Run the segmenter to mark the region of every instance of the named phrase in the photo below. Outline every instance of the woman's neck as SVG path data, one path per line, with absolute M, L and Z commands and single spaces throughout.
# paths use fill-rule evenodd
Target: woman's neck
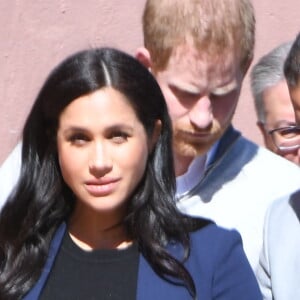
M 116 218 L 116 216 L 106 215 L 100 214 L 102 215 L 85 214 L 84 212 L 78 213 L 75 211 L 72 215 L 68 223 L 68 229 L 70 236 L 76 245 L 85 250 L 104 249 L 122 249 L 127 247 L 132 244 L 132 240 L 129 236 L 128 232 L 122 218 Z

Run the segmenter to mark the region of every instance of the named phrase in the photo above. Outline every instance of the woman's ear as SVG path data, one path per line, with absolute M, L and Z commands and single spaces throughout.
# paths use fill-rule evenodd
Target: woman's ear
M 140 47 L 136 50 L 135 57 L 141 64 L 143 64 L 150 72 L 152 67 L 152 62 L 150 52 L 144 47 Z
M 161 132 L 162 125 L 161 120 L 157 119 L 159 120 L 156 120 L 154 128 L 151 139 L 149 145 L 149 152 L 153 152 L 152 151 L 154 148 L 157 142 Z

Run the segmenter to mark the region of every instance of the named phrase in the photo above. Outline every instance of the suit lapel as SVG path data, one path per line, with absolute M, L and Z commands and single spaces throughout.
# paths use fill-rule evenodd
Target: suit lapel
M 66 224 L 62 223 L 57 230 L 51 243 L 49 253 L 45 266 L 39 279 L 32 289 L 30 291 L 23 299 L 24 300 L 37 300 L 45 284 L 50 272 L 59 249 L 66 229 Z
M 154 272 L 144 257 L 140 254 L 138 274 L 137 291 L 137 300 L 156 300 L 161 299 L 184 300 L 191 300 L 191 297 L 186 288 L 180 285 L 176 285 L 162 278 Z M 179 253 L 179 247 L 174 246 L 171 252 Z
M 186 288 L 180 285 L 176 285 L 168 281 L 163 279 L 155 273 L 147 261 L 142 254 L 140 254 L 138 271 L 137 294 L 137 300 L 152 300 L 161 299 L 184 300 L 191 299 L 191 298 Z M 23 299 L 24 300 L 38 300 L 39 297 L 48 277 L 61 244 L 66 228 L 66 224 L 62 223 L 58 228 L 51 243 L 50 248 L 49 255 L 43 270 L 41 276 L 35 285 Z M 168 248 L 173 255 L 178 256 L 181 251 L 177 244 Z

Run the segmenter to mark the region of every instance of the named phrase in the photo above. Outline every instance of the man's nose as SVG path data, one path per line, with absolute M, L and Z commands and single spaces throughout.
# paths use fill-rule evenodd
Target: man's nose
M 195 104 L 191 109 L 189 113 L 190 122 L 198 129 L 202 129 L 200 130 L 206 129 L 210 127 L 213 121 L 213 113 L 212 108 L 211 101 L 208 96 L 201 96 Z

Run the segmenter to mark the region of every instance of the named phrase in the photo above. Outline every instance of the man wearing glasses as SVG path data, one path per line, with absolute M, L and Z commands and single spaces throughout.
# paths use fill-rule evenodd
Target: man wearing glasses
M 255 101 L 255 106 L 258 120 L 257 124 L 263 136 L 264 142 L 266 147 L 273 152 L 299 165 L 300 165 L 300 127 L 295 125 L 295 116 L 283 70 L 284 62 L 291 48 L 292 42 L 282 44 L 265 55 L 258 62 L 253 68 L 251 72 L 251 88 L 253 97 Z
M 299 283 L 300 275 L 300 178 L 299 177 L 299 190 L 293 194 L 280 199 L 274 202 L 269 209 L 266 215 L 264 229 L 263 247 L 257 272 L 257 277 L 265 300 L 287 300 L 300 299 L 300 285 Z M 299 155 L 300 149 L 300 56 L 300 33 L 295 40 L 284 64 L 284 72 L 291 100 L 295 115 L 295 122 L 297 125 L 286 126 L 282 129 L 276 129 L 270 130 L 270 134 L 273 138 L 274 143 L 282 153 L 289 151 Z M 291 175 L 286 173 L 287 178 Z

